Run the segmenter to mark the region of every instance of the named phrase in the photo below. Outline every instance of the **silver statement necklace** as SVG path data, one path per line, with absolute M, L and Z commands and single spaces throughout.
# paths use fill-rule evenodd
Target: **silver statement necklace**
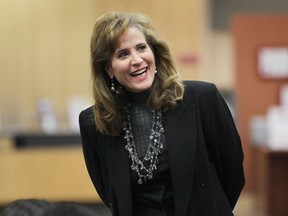
M 125 133 L 124 138 L 126 139 L 127 143 L 125 147 L 129 154 L 129 158 L 130 158 L 132 163 L 130 169 L 136 172 L 139 178 L 138 180 L 138 184 L 141 184 L 146 181 L 153 179 L 153 170 L 157 170 L 158 156 L 164 148 L 163 144 L 161 141 L 162 134 L 164 133 L 164 129 L 162 125 L 162 111 L 152 111 L 152 123 L 151 134 L 149 137 L 149 142 L 147 150 L 145 157 L 141 160 L 138 155 L 136 149 L 135 143 L 132 131 L 131 119 L 128 108 L 126 108 L 126 119 L 124 129 L 123 129 Z

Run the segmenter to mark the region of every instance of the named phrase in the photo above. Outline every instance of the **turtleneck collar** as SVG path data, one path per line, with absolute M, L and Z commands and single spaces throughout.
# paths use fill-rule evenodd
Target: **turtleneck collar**
M 146 90 L 138 93 L 134 93 L 134 92 L 127 91 L 127 98 L 129 103 L 134 103 L 136 102 L 141 103 L 145 103 L 147 101 L 151 91 L 150 87 L 149 89 Z

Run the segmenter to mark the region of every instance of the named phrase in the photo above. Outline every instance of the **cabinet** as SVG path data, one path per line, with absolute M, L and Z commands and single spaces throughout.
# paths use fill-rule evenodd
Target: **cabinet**
M 267 215 L 271 215 L 275 216 L 279 215 L 288 215 L 288 151 L 273 151 L 269 149 L 265 148 L 260 148 L 258 152 L 258 170 L 256 170 L 259 174 L 257 179 L 259 188 L 258 193 L 260 200 L 260 204 L 262 208 Z
M 34 198 L 41 198 L 54 201 L 60 201 L 65 200 L 69 201 L 90 202 L 101 202 L 101 201 L 90 179 L 86 168 L 80 143 L 77 145 L 64 145 L 49 147 L 36 147 L 33 142 L 33 147 L 25 148 L 15 148 L 13 144 L 13 138 L 0 138 L 0 193 L 0 206 L 17 199 Z M 55 137 L 50 137 L 51 141 L 53 141 Z M 36 137 L 39 139 L 40 135 Z M 34 137 L 32 140 L 35 141 Z

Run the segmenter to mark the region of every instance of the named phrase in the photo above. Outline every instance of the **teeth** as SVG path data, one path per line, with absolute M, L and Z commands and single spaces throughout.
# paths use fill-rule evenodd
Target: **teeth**
M 144 68 L 132 74 L 132 76 L 135 76 L 140 75 L 145 72 L 146 72 L 147 68 Z

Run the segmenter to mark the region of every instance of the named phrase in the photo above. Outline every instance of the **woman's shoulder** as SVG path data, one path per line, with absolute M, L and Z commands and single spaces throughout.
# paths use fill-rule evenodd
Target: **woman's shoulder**
M 85 108 L 85 109 L 81 111 L 80 116 L 82 117 L 86 117 L 84 118 L 90 117 L 94 115 L 93 106 L 89 106 L 91 107 Z
M 202 111 L 206 111 L 210 112 L 211 108 L 212 108 L 219 105 L 218 104 L 222 103 L 221 95 L 215 84 L 203 81 L 183 81 L 185 87 L 185 91 L 183 101 L 182 101 L 184 105 L 194 104 L 195 105 L 201 109 Z
M 214 83 L 207 82 L 203 81 L 193 80 L 184 80 L 183 83 L 185 87 L 185 94 L 186 96 L 190 96 L 197 97 L 205 95 L 206 96 L 210 95 L 218 91 Z
M 94 122 L 94 115 L 93 106 L 91 106 L 81 111 L 79 115 L 79 120 L 80 124 L 90 124 Z

